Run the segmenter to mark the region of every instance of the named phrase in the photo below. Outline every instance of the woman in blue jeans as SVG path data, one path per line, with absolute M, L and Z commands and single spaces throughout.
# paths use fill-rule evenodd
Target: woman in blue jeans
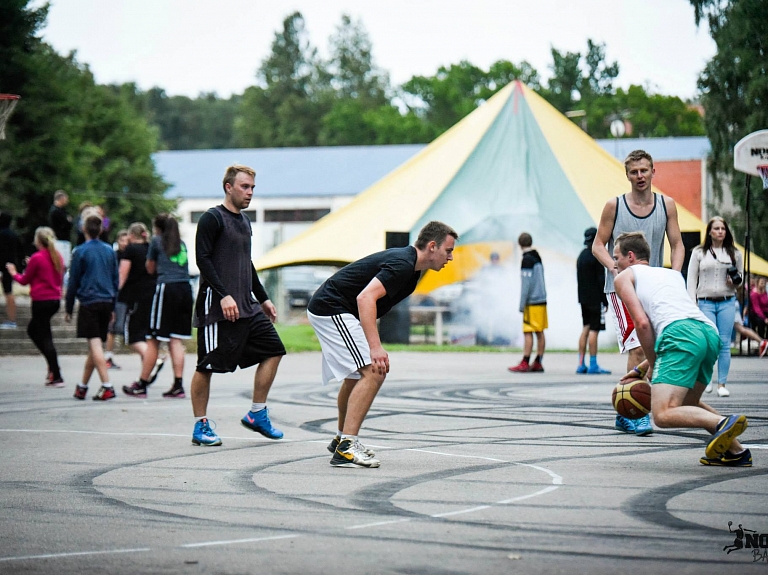
M 724 398 L 730 395 L 726 385 L 731 359 L 730 344 L 735 314 L 735 291 L 737 286 L 741 284 L 743 271 L 743 256 L 734 246 L 733 236 L 725 220 L 721 217 L 715 216 L 708 222 L 704 243 L 693 249 L 688 269 L 687 283 L 688 293 L 702 311 L 717 327 L 721 341 L 717 372 L 717 395 Z M 710 382 L 705 391 L 711 394 L 713 386 Z

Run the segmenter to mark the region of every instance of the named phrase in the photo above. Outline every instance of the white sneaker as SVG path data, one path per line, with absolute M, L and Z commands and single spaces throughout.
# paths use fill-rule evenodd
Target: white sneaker
M 717 393 L 719 397 L 726 397 L 730 396 L 730 394 L 726 387 L 722 386 L 718 386 Z
M 713 387 L 712 383 L 710 383 L 706 386 L 705 391 L 707 393 L 712 393 L 713 389 Z

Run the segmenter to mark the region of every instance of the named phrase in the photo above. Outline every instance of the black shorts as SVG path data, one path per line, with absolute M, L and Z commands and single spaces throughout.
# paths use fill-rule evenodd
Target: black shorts
M 103 341 L 106 341 L 109 326 L 114 308 L 113 302 L 98 302 L 93 304 L 83 305 L 81 304 L 78 311 L 77 326 L 77 337 L 89 339 L 99 338 Z
M 125 320 L 125 329 L 124 334 L 125 340 L 129 345 L 145 341 L 150 332 L 149 327 L 149 323 L 151 304 L 151 299 L 146 299 L 142 301 L 129 304 L 127 314 Z
M 209 371 L 217 373 L 225 373 L 234 372 L 237 367 L 244 369 L 270 358 L 285 355 L 286 350 L 272 323 L 263 312 L 257 315 L 232 322 L 225 320 L 203 327 L 199 327 L 197 335 L 198 353 L 197 371 Z
M 172 338 L 181 339 L 191 339 L 193 303 L 192 292 L 189 282 L 162 283 L 157 284 L 151 305 L 149 324 L 149 333 L 147 337 L 163 341 L 168 341 Z
M 3 269 L 0 270 L 0 272 L 2 275 L 2 279 L 3 293 L 8 294 L 12 293 L 13 278 L 3 264 Z
M 600 304 L 596 306 L 592 305 L 587 306 L 581 305 L 582 313 L 583 326 L 589 326 L 591 331 L 605 331 L 605 313 L 607 310 L 607 306 Z

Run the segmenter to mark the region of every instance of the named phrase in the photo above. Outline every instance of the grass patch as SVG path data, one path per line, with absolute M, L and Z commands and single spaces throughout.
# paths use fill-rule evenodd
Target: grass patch
M 307 324 L 283 324 L 277 323 L 275 327 L 283 342 L 288 353 L 316 351 L 322 351 L 311 325 Z M 521 352 L 520 348 L 491 346 L 461 346 L 447 345 L 439 346 L 432 344 L 384 344 L 385 349 L 389 352 L 400 351 L 423 352 L 461 352 L 470 353 L 489 352 L 500 353 Z M 196 353 L 196 330 L 193 329 L 193 338 L 187 341 L 187 348 L 189 353 Z M 600 353 L 618 353 L 618 347 L 601 350 Z M 547 352 L 572 352 L 575 350 L 555 349 L 548 349 Z

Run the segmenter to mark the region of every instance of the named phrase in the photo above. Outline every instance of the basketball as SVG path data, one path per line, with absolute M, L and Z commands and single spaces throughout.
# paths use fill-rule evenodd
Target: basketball
M 617 384 L 612 393 L 612 405 L 618 414 L 629 419 L 638 419 L 648 414 L 651 408 L 651 386 L 645 379 L 635 379 L 623 384 L 621 383 Z

